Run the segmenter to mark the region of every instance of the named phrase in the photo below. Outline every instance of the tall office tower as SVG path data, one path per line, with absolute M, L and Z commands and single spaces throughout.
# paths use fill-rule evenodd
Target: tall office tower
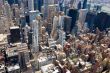
M 48 17 L 52 17 L 53 18 L 55 13 L 58 12 L 58 8 L 57 10 L 58 6 L 59 5 L 54 5 L 56 4 L 52 5 L 49 5 L 48 8 L 49 8 L 48 11 Z
M 39 2 L 42 0 L 34 0 L 34 10 L 38 10 L 37 9 L 40 11 L 38 8 L 38 5 L 42 4 Z
M 19 55 L 19 64 L 22 71 L 23 69 L 23 71 L 27 69 L 25 58 L 24 52 L 20 52 Z
M 23 0 L 22 2 L 24 9 L 24 11 L 25 13 L 29 11 L 28 5 L 29 7 L 28 2 L 28 0 Z
M 28 4 L 29 14 L 30 23 L 34 20 L 35 20 L 36 17 L 39 12 L 38 10 L 34 10 L 34 0 L 28 0 Z
M 0 21 L 1 19 L 0 23 L 1 21 L 1 32 L 4 33 L 8 33 L 9 31 L 9 27 L 11 24 L 12 15 L 10 7 L 7 1 L 4 2 L 4 0 L 2 0 L 2 13 L 3 17 L 1 17 Z
M 62 46 L 63 48 L 64 44 L 66 38 L 66 34 L 63 30 L 62 28 L 60 31 L 59 29 L 59 36 L 58 41 Z
M 82 28 L 83 30 L 83 28 L 85 21 L 88 10 L 86 9 L 80 9 L 79 12 L 79 19 L 78 20 L 81 25 L 77 25 L 81 27 L 80 31 Z
M 70 30 L 71 33 L 76 24 L 76 22 L 78 19 L 78 14 L 79 14 L 77 9 L 69 9 L 68 13 L 68 17 L 69 15 L 72 19 Z
M 24 28 L 24 38 L 26 43 L 27 43 L 29 42 L 28 38 L 30 39 L 30 37 L 28 37 L 28 34 L 29 33 L 31 28 L 26 24 Z M 31 40 L 32 40 L 32 39 L 31 38 Z M 31 42 L 31 44 L 32 44 L 32 43 Z
M 80 0 L 74 0 L 73 2 L 73 6 L 71 6 L 77 9 L 77 6 Z
M 73 7 L 74 1 L 75 0 L 70 0 L 70 7 Z
M 5 10 L 4 11 L 5 16 L 6 16 L 9 22 L 12 20 L 12 14 L 10 6 L 7 1 L 6 1 L 4 5 Z
M 8 33 L 9 31 L 9 23 L 7 17 L 2 17 L 1 15 L 0 20 L 0 31 L 1 35 L 3 33 Z
M 54 0 L 48 0 L 49 3 L 47 4 L 52 5 L 54 4 Z
M 71 33 L 71 28 L 70 30 L 71 26 L 72 18 L 68 16 L 65 16 L 64 19 L 64 31 L 67 33 L 65 34 L 70 33 Z
M 20 35 L 20 28 L 18 27 L 10 27 L 10 40 L 11 38 L 10 42 L 12 43 L 16 43 L 21 41 L 20 38 L 21 38 Z
M 44 18 L 45 20 L 48 16 L 48 10 L 49 0 L 44 0 Z
M 43 6 L 43 0 L 34 0 L 38 2 L 38 5 L 37 6 L 39 11 L 41 11 L 41 7 Z M 37 9 L 36 8 L 36 10 L 37 10 Z
M 29 26 L 30 20 L 29 15 L 27 14 L 25 15 L 26 21 L 26 22 Z
M 94 29 L 94 25 L 95 19 L 97 15 L 96 14 L 92 12 L 88 12 L 86 16 L 86 18 L 85 22 L 87 23 L 88 27 L 91 31 Z M 98 20 L 98 22 L 99 22 L 99 21 Z
M 20 15 L 20 23 L 21 27 L 25 27 L 26 23 L 26 20 L 24 15 Z
M 60 29 L 64 27 L 64 18 L 65 16 L 63 14 L 59 16 L 59 25 Z
M 52 32 L 51 31 L 52 38 L 56 39 L 56 35 L 58 34 L 58 27 L 57 29 L 59 19 L 57 14 L 56 17 L 55 15 L 53 19 Z
M 29 19 L 30 23 L 34 22 L 32 21 L 36 19 L 36 17 L 39 13 L 39 11 L 37 9 L 36 11 L 35 10 L 29 11 Z
M 58 0 L 59 8 L 60 11 L 63 11 L 63 0 Z
M 47 13 L 45 11 L 45 7 L 43 5 L 42 8 L 41 12 L 43 13 L 44 17 L 45 18 L 50 19 L 54 19 L 53 18 L 56 12 L 58 12 L 58 5 L 54 4 L 52 5 L 48 5 L 48 9 L 47 11 L 46 9 Z M 44 15 L 47 14 L 49 15 Z M 47 17 L 48 17 L 49 18 L 47 18 Z M 51 20 L 51 22 L 52 22 L 52 21 Z
M 29 15 L 29 6 L 28 8 L 29 4 L 28 6 L 28 0 L 21 0 L 20 5 L 20 15 L 26 16 L 25 17 L 26 23 L 30 24 L 29 23 L 30 21 L 29 18 L 30 20 Z
M 83 3 L 83 8 L 82 6 L 83 9 L 87 8 L 87 0 L 84 0 Z
M 18 4 L 20 2 L 17 0 L 7 0 L 10 5 L 14 4 Z
M 33 20 L 33 21 L 32 25 L 33 24 L 32 28 L 33 30 L 32 41 L 33 39 L 32 44 L 33 48 L 32 46 L 32 52 L 38 52 L 39 50 L 39 38 L 38 40 L 39 36 L 39 21 L 37 20 Z
M 25 6 L 24 2 L 25 4 L 24 0 L 19 0 L 19 4 L 20 10 L 20 14 L 23 14 L 24 16 L 25 10 Z
M 63 0 L 63 10 L 65 13 L 66 15 L 67 13 L 68 8 L 69 10 L 70 4 L 70 0 Z
M 109 25 L 110 21 L 110 15 L 109 14 L 105 12 L 100 12 L 102 13 L 98 13 L 96 17 L 96 19 L 94 25 L 95 23 L 95 28 L 97 28 L 98 27 L 100 31 L 102 31 L 107 30 L 105 29 L 110 27 L 110 23 Z M 102 18 L 103 18 L 103 19 L 102 20 Z
M 33 38 L 33 33 L 32 29 L 29 29 L 29 32 L 27 33 L 28 37 L 28 42 L 27 40 L 28 44 L 28 49 L 31 49 L 33 45 L 32 44 L 33 39 L 32 36 Z
M 18 4 L 13 4 L 12 7 L 13 13 L 13 17 L 15 21 L 15 24 L 18 25 L 19 25 L 20 14 L 20 10 Z
M 19 13 L 18 14 L 19 9 L 18 4 L 14 4 L 10 7 L 12 7 L 13 17 L 13 18 L 17 18 L 15 17 L 20 16 L 18 15 Z
M 39 16 L 38 15 L 36 20 L 33 20 L 32 25 L 33 33 L 32 38 L 33 42 L 32 40 L 33 44 L 32 42 L 33 46 L 32 52 L 33 51 L 34 52 L 38 52 L 39 51 L 39 47 L 40 35 L 39 36 L 41 27 L 41 21 L 40 23 L 41 17 Z
M 29 11 L 33 11 L 34 9 L 34 0 L 28 0 L 28 7 Z
M 81 2 L 80 0 L 77 6 L 78 9 L 81 9 L 82 7 Z
M 58 4 L 58 1 L 60 0 L 54 0 L 54 4 Z
M 0 0 L 0 15 L 2 15 L 3 11 L 3 0 Z

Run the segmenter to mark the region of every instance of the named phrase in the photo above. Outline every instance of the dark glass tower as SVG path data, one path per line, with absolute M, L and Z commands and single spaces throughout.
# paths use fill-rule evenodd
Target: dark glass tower
M 18 4 L 20 2 L 17 0 L 7 0 L 10 5 L 14 4 Z
M 34 0 L 34 10 L 38 10 L 41 11 L 41 8 L 43 4 L 43 0 Z
M 83 8 L 84 10 L 87 6 L 87 0 L 84 0 L 83 4 Z
M 68 13 L 68 17 L 69 15 L 72 19 L 70 31 L 71 33 L 72 31 L 75 26 L 77 19 L 78 21 L 78 16 L 79 14 L 77 9 L 69 9 Z
M 97 15 L 96 14 L 92 12 L 88 12 L 86 18 L 85 22 L 87 23 L 88 28 L 92 31 L 94 28 L 94 22 L 96 18 Z
M 81 9 L 81 1 L 79 1 L 78 5 L 78 9 Z

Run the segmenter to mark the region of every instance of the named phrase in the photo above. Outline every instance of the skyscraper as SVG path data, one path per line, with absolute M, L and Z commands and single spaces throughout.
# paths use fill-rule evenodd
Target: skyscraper
M 0 0 L 0 15 L 2 15 L 3 11 L 3 0 Z
M 37 14 L 40 12 L 37 10 L 31 10 L 33 11 L 29 11 L 29 20 L 31 24 L 33 21 L 34 19 L 35 21 Z
M 4 10 L 5 8 L 4 12 L 4 16 L 5 14 L 9 20 L 10 19 L 12 18 L 12 14 L 10 6 L 7 1 L 6 1 L 4 5 Z
M 39 1 L 41 0 L 34 0 L 34 10 L 37 10 L 38 9 L 38 5 L 41 3 Z
M 65 16 L 64 19 L 64 31 L 67 33 L 71 33 L 71 29 L 69 28 L 71 28 L 72 18 L 68 16 Z
M 3 0 L 0 0 L 0 6 L 1 8 L 3 4 Z
M 50 0 L 44 0 L 44 19 L 48 17 L 48 8 L 49 2 L 48 1 Z
M 39 33 L 39 28 L 38 23 L 40 23 L 36 20 L 33 20 L 33 36 L 32 37 L 33 41 L 32 45 L 33 43 L 32 47 L 33 46 L 32 52 L 38 52 L 39 51 L 38 46 L 39 46 L 38 42 L 39 38 L 38 40 L 39 35 L 38 37 Z
M 86 16 L 86 20 L 84 21 L 88 24 L 88 28 L 91 30 L 95 29 L 94 28 L 94 23 L 97 15 L 96 14 L 92 12 L 88 12 Z M 99 22 L 99 21 L 98 20 L 98 22 Z
M 19 2 L 19 0 L 7 0 L 10 5 L 14 4 L 18 4 Z
M 28 0 L 28 7 L 29 11 L 30 11 L 34 10 L 34 0 Z
M 34 0 L 34 9 L 37 10 L 37 8 L 40 12 L 41 10 L 42 5 L 43 7 L 43 0 Z
M 26 20 L 24 15 L 20 15 L 20 21 L 21 27 L 24 27 L 26 24 Z
M 77 9 L 69 9 L 68 14 L 68 16 L 72 17 L 71 28 L 70 26 L 70 31 L 71 33 L 76 24 L 76 22 L 78 18 L 78 14 L 79 14 Z
M 83 4 L 83 8 L 84 10 L 87 6 L 87 0 L 84 0 Z
M 79 12 L 79 16 L 78 20 L 81 25 L 78 25 L 82 28 L 83 28 L 85 21 L 88 10 L 86 9 L 80 9 Z

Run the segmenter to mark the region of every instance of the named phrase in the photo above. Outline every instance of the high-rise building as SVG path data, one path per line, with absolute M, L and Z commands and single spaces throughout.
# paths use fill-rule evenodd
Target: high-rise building
M 86 9 L 80 9 L 79 12 L 79 16 L 78 20 L 81 25 L 77 25 L 80 26 L 82 28 L 83 28 L 85 21 L 88 10 Z
M 39 38 L 38 40 L 39 35 L 38 37 L 39 33 L 39 28 L 38 23 L 40 23 L 36 20 L 33 20 L 33 36 L 32 37 L 33 41 L 32 45 L 33 43 L 32 47 L 33 45 L 32 50 L 32 52 L 38 52 L 39 51 L 38 46 L 39 46 L 38 42 Z
M 34 19 L 35 21 L 37 14 L 40 12 L 38 10 L 34 10 L 34 2 L 35 4 L 34 0 L 28 0 L 28 11 L 30 12 L 28 12 L 30 24 Z
M 59 25 L 60 29 L 63 28 L 64 28 L 64 18 L 65 16 L 64 15 L 60 15 L 59 18 Z
M 3 13 L 3 0 L 0 0 L 0 15 L 4 14 Z
M 20 19 L 19 21 L 20 18 L 20 10 L 18 4 L 13 4 L 12 7 L 13 14 L 13 18 L 14 20 L 16 25 L 20 25 L 19 24 Z
M 3 16 L 1 16 L 0 19 L 0 33 L 8 33 L 9 31 L 9 27 L 11 26 L 9 21 L 8 21 L 7 17 Z
M 72 19 L 70 30 L 71 33 L 76 24 L 76 22 L 78 19 L 78 14 L 79 14 L 77 9 L 69 9 L 68 13 L 68 17 L 69 15 Z
M 0 6 L 1 8 L 3 4 L 3 0 L 0 0 Z
M 30 11 L 34 10 L 34 0 L 28 0 L 28 7 L 29 11 Z
M 24 52 L 20 52 L 19 55 L 19 62 L 21 70 L 26 70 L 27 68 L 26 61 L 25 60 L 25 56 Z
M 35 21 L 37 14 L 39 14 L 39 11 L 37 10 L 31 10 L 33 11 L 29 11 L 29 19 L 30 23 L 33 22 L 34 19 Z
M 44 19 L 48 17 L 48 10 L 49 0 L 44 0 Z
M 26 24 L 26 20 L 24 15 L 20 15 L 20 23 L 23 28 Z
M 19 2 L 19 0 L 7 0 L 10 5 L 14 4 L 18 4 Z
M 62 46 L 63 48 L 65 41 L 66 37 L 66 33 L 61 29 L 60 31 L 59 29 L 59 37 L 58 41 Z
M 54 4 L 54 0 L 48 0 L 49 4 L 49 5 L 53 5 Z
M 12 18 L 12 14 L 10 6 L 7 1 L 6 1 L 4 5 L 4 14 L 9 20 L 9 22 Z
M 67 33 L 71 33 L 71 28 L 70 30 L 71 26 L 72 18 L 68 16 L 65 16 L 64 19 L 64 31 Z
M 72 7 L 77 8 L 77 6 L 80 0 L 74 0 L 73 3 Z
M 0 31 L 1 29 L 0 33 L 5 33 L 9 32 L 9 26 L 13 25 L 12 24 L 11 21 L 12 23 L 12 15 L 11 8 L 7 1 L 4 2 L 4 0 L 0 0 Z
M 39 2 L 42 0 L 34 0 L 34 10 L 38 10 L 36 9 L 40 10 L 38 8 L 41 3 Z
M 81 1 L 80 0 L 77 6 L 78 9 L 81 9 L 82 7 Z
M 85 9 L 87 6 L 87 0 L 84 0 L 83 3 L 83 7 L 81 8 Z
M 88 12 L 86 16 L 86 20 L 85 21 L 87 24 L 89 29 L 92 30 L 94 29 L 94 23 L 97 15 L 95 14 L 97 13 L 89 12 Z M 98 22 L 99 22 L 99 21 L 98 20 Z
M 34 0 L 34 10 L 38 10 L 41 11 L 41 7 L 43 6 L 43 0 Z

